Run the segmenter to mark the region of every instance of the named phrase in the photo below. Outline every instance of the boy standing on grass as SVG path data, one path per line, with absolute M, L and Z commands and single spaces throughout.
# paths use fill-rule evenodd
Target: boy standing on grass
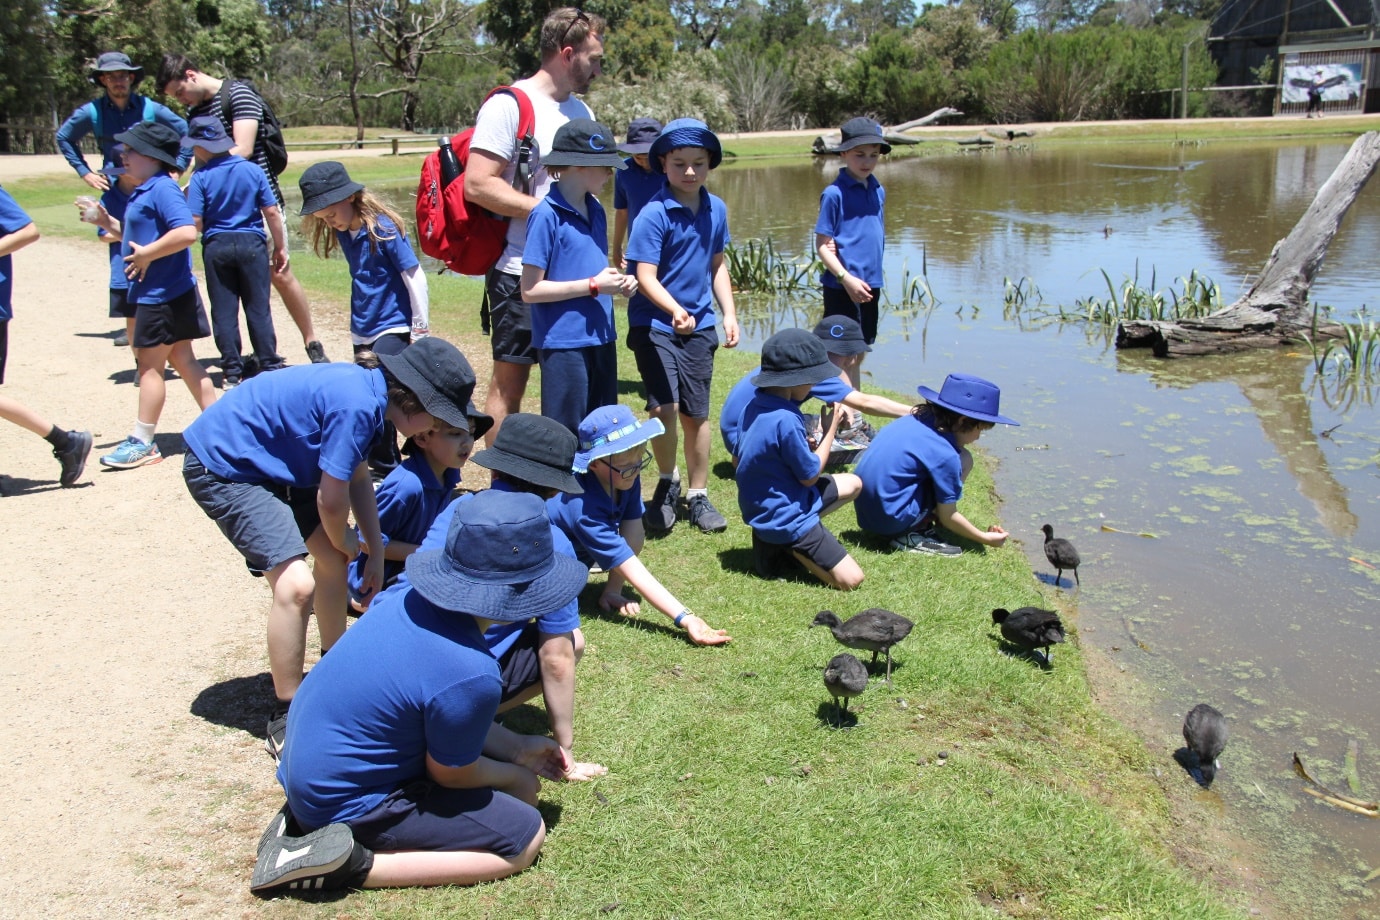
M 793 559 L 826 585 L 842 590 L 859 588 L 864 576 L 860 567 L 819 519 L 857 498 L 863 483 L 855 474 L 821 475 L 832 448 L 839 418 L 828 405 L 821 416 L 822 442 L 811 452 L 800 406 L 815 386 L 838 373 L 821 340 L 801 329 L 787 329 L 769 338 L 762 348 L 762 372 L 752 379 L 758 391 L 743 413 L 737 478 L 740 510 L 752 533 L 754 568 L 764 578 L 777 578 L 782 563 Z
M 628 270 L 623 256 L 625 242 L 631 227 L 642 208 L 665 184 L 664 176 L 650 167 L 649 150 L 664 126 L 654 118 L 636 118 L 629 125 L 626 142 L 618 148 L 629 155 L 624 161 L 625 169 L 616 174 L 614 196 L 615 221 L 611 263 L 622 272 Z
M 0 187 L 0 384 L 3 384 L 5 367 L 7 362 L 9 322 L 12 316 L 12 253 L 38 240 L 39 232 L 31 218 L 4 189 Z M 92 434 L 88 431 L 62 430 L 15 399 L 0 396 L 0 417 L 32 432 L 48 441 L 61 465 L 60 484 L 65 487 L 74 485 L 81 476 L 92 445 Z
M 188 201 L 202 239 L 206 286 L 211 302 L 211 318 L 223 374 L 223 389 L 238 385 L 245 375 L 239 331 L 239 310 L 242 305 L 254 355 L 255 372 L 278 370 L 286 364 L 278 352 L 270 305 L 270 262 L 265 225 L 272 237 L 272 271 L 281 271 L 289 262 L 281 210 L 265 175 L 255 164 L 229 152 L 234 145 L 218 118 L 203 116 L 193 118 L 182 148 L 192 148 L 198 167 L 188 187 Z
M 652 168 L 666 176 L 666 185 L 646 204 L 633 227 L 626 258 L 634 266 L 639 288 L 629 303 L 628 347 L 634 352 L 652 418 L 666 428 L 652 443 L 660 477 L 644 521 L 648 534 L 668 534 L 679 517 L 685 517 L 704 533 L 725 531 L 728 522 L 707 497 L 711 429 L 708 423 L 714 352 L 720 346 L 713 304 L 716 299 L 723 312 L 724 344 L 731 348 L 739 343 L 739 329 L 724 249 L 729 241 L 726 205 L 703 187 L 710 171 L 722 161 L 720 140 L 702 121 L 676 119 L 663 128 L 649 151 Z M 677 464 L 677 417 L 683 438 L 689 490 L 683 501 Z
M 849 316 L 860 324 L 867 346 L 876 342 L 879 316 L 879 300 L 883 284 L 884 216 L 885 190 L 873 174 L 881 156 L 892 149 L 883 139 L 881 125 L 867 118 L 854 118 L 841 127 L 842 141 L 831 151 L 838 154 L 843 164 L 834 182 L 823 190 L 815 229 L 817 252 L 826 269 L 821 277 L 825 318 L 837 315 Z M 858 418 L 848 415 L 841 437 L 856 440 Z M 854 389 L 860 389 L 861 360 L 845 370 Z

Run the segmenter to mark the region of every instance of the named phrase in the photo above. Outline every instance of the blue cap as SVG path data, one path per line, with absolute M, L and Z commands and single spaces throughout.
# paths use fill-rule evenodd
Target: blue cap
M 710 169 L 718 168 L 722 160 L 722 149 L 720 141 L 704 122 L 689 118 L 672 120 L 662 130 L 650 148 L 650 164 L 654 172 L 665 173 L 659 159 L 673 150 L 685 147 L 702 147 L 710 153 Z

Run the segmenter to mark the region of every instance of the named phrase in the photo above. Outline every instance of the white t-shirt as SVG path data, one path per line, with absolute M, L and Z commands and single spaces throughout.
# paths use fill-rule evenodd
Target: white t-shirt
M 592 112 L 584 102 L 573 94 L 561 103 L 534 88 L 530 80 L 521 80 L 512 85 L 526 92 L 534 110 L 536 147 L 531 160 L 532 194 L 539 199 L 546 197 L 552 182 L 542 163 L 541 152 L 550 150 L 557 130 L 573 118 L 593 118 Z M 518 107 L 512 96 L 506 93 L 497 95 L 486 102 L 478 112 L 470 146 L 509 160 L 501 176 L 511 186 L 516 171 Z M 496 266 L 506 274 L 522 275 L 521 259 L 526 237 L 526 220 L 522 218 L 510 219 L 506 240 L 506 247 Z

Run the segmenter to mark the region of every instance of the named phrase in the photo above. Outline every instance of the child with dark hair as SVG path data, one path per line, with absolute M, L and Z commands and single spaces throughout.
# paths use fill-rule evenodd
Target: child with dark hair
M 385 557 L 374 490 L 364 456 L 382 434 L 386 419 L 408 438 L 442 425 L 466 429 L 479 414 L 470 402 L 475 381 L 472 369 L 458 349 L 443 340 L 427 338 L 395 355 L 360 355 L 361 364 L 332 363 L 305 365 L 255 377 L 231 391 L 185 430 L 184 478 L 193 497 L 245 559 L 250 571 L 267 577 L 272 593 L 268 632 L 269 659 L 277 703 L 268 723 L 266 747 L 276 757 L 282 750 L 288 708 L 302 680 L 308 620 L 315 608 L 323 652 L 331 648 L 344 632 L 347 606 L 346 565 L 361 551 L 360 538 L 348 521 L 352 512 L 370 558 L 361 576 L 359 590 L 366 599 L 381 587 Z
M 876 435 L 856 470 L 864 483 L 856 505 L 858 521 L 862 529 L 888 538 L 895 549 L 941 556 L 958 556 L 962 550 L 941 539 L 934 529 L 936 522 L 950 532 L 985 546 L 1002 546 L 1008 534 L 999 524 L 982 531 L 955 509 L 973 460 L 967 448 L 997 424 L 1018 425 L 1016 421 L 999 413 L 1000 390 L 994 383 L 966 374 L 949 374 L 938 393 L 922 385 L 918 391 L 925 401 L 915 407 L 911 415 L 885 426 Z
M 614 191 L 614 230 L 612 244 L 612 264 L 621 271 L 627 271 L 626 261 L 623 257 L 624 247 L 631 228 L 642 208 L 665 184 L 664 176 L 650 167 L 650 148 L 664 127 L 658 120 L 648 117 L 632 119 L 629 125 L 625 143 L 619 145 L 619 151 L 630 155 L 624 161 L 625 169 L 616 173 Z

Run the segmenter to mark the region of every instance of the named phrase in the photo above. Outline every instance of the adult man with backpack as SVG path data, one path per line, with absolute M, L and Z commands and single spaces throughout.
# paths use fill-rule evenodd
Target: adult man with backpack
M 264 171 L 281 209 L 285 201 L 276 178 L 286 165 L 285 149 L 281 145 L 281 131 L 275 116 L 254 87 L 245 81 L 215 78 L 201 71 L 192 60 L 181 54 L 165 54 L 158 70 L 156 84 L 161 93 L 172 96 L 188 107 L 188 117 L 209 116 L 218 118 L 235 143 L 229 152 L 254 162 Z M 307 296 L 288 263 L 272 273 L 271 280 L 302 336 L 305 349 L 312 363 L 323 363 L 328 360 L 315 333 Z
M 547 193 L 552 182 L 541 162 L 542 152 L 549 151 L 557 129 L 573 118 L 593 118 L 592 111 L 576 95 L 586 93 L 592 80 L 601 74 L 605 20 L 571 6 L 554 10 L 544 20 L 540 34 L 541 65 L 535 74 L 512 85 L 529 99 L 535 116 L 535 145 L 530 158 L 530 179 L 524 184 L 517 175 L 520 145 L 516 136 L 520 110 L 510 93 L 496 93 L 479 109 L 464 177 L 465 198 L 474 205 L 510 219 L 503 253 L 486 277 L 486 302 L 491 325 L 493 365 L 484 411 L 495 419 L 484 440 L 491 446 L 504 417 L 519 410 L 536 354 L 531 341 L 530 307 L 523 302 L 519 288 L 527 215 Z
M 157 121 L 185 136 L 187 123 L 169 108 L 133 91 L 144 75 L 143 68 L 134 65 L 125 53 L 110 51 L 101 54 L 87 74 L 90 81 L 106 90 L 102 96 L 77 108 L 58 130 L 56 140 L 58 148 L 80 178 L 93 189 L 104 192 L 110 188 L 110 179 L 100 170 L 119 165 L 114 156 L 115 135 L 125 132 L 141 121 Z M 89 133 L 94 135 L 100 147 L 103 161 L 100 169 L 92 171 L 80 149 L 80 140 Z M 188 151 L 179 160 L 179 166 L 184 169 L 191 157 Z

